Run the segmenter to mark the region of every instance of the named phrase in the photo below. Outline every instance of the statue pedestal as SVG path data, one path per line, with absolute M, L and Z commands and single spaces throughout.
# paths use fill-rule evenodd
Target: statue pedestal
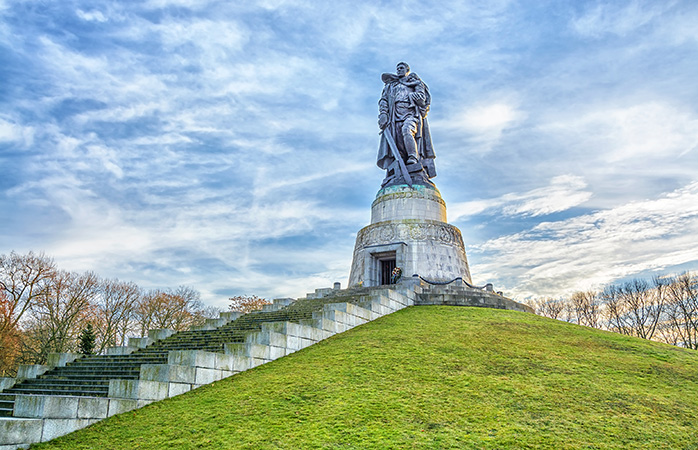
M 390 284 L 390 275 L 395 267 L 402 268 L 402 279 L 411 277 L 416 274 L 430 281 L 439 282 L 448 282 L 460 277 L 468 283 L 472 282 L 460 230 L 447 223 L 446 206 L 439 192 L 435 187 L 422 185 L 395 185 L 381 189 L 372 205 L 371 224 L 360 230 L 357 236 L 348 286 L 374 286 Z

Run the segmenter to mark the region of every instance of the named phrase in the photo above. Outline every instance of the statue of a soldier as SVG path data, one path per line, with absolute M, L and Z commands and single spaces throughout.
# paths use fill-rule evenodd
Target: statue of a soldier
M 396 74 L 384 73 L 381 80 L 385 83 L 379 103 L 379 126 L 382 130 L 377 163 L 379 167 L 387 171 L 386 177 L 382 183 L 383 187 L 399 184 L 433 184 L 428 180 L 436 176 L 434 161 L 435 156 L 426 117 L 430 107 L 431 98 L 427 85 L 415 74 L 410 72 L 409 66 L 403 62 L 397 64 Z

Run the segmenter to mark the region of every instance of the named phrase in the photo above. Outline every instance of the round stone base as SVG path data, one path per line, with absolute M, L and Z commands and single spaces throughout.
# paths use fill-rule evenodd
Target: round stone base
M 408 277 L 417 274 L 430 281 L 445 282 L 459 277 L 471 284 L 471 279 L 465 249 L 460 231 L 456 227 L 446 223 L 446 205 L 435 187 L 417 185 L 410 187 L 405 185 L 387 187 L 379 191 L 372 206 L 372 223 L 358 232 L 348 286 L 374 286 L 389 283 L 390 274 L 386 272 L 397 266 L 402 270 L 402 277 Z

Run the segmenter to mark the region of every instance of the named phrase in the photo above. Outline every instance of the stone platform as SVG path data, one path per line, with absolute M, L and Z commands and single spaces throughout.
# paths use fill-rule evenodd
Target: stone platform
M 402 271 L 403 278 L 417 274 L 426 279 L 437 282 L 445 282 L 460 278 L 471 284 L 471 279 L 465 249 L 460 230 L 447 223 L 446 206 L 438 190 L 433 185 L 397 185 L 384 188 L 379 191 L 372 205 L 371 224 L 359 231 L 357 235 L 349 281 L 349 286 L 375 286 L 389 284 L 387 271 L 398 266 Z

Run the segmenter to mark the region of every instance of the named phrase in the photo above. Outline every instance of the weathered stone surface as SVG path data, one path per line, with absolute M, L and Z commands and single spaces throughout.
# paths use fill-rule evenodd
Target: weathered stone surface
M 113 398 L 109 400 L 109 406 L 108 415 L 109 417 L 126 412 L 133 410 L 139 407 L 139 402 L 135 399 L 113 399 Z
M 286 347 L 282 347 L 270 346 L 269 349 L 269 359 L 274 360 L 282 357 L 286 355 Z
M 209 384 L 219 380 L 222 378 L 222 371 L 214 369 L 204 368 L 196 368 L 196 384 Z
M 25 365 L 23 364 L 18 366 L 17 373 L 17 379 L 28 379 L 35 378 L 51 369 L 51 366 L 47 365 Z
M 251 358 L 243 356 L 233 356 L 233 365 L 232 370 L 238 372 L 244 371 L 252 367 L 252 362 Z
M 226 311 L 228 312 L 223 312 L 219 313 L 219 317 L 228 321 L 236 320 L 236 319 L 242 315 L 242 313 L 241 312 L 233 311 Z
M 191 383 L 195 383 L 196 375 L 196 368 L 192 366 L 169 364 L 142 364 L 140 371 L 140 379 L 142 380 L 164 382 Z
M 153 340 L 148 337 L 143 337 L 141 338 L 129 338 L 128 341 L 128 347 L 144 348 L 153 343 Z
M 290 304 L 295 302 L 296 300 L 292 298 L 278 298 L 273 300 L 273 304 L 277 306 L 278 307 L 284 307 L 290 305 Z
M 215 368 L 217 355 L 216 353 L 197 350 L 183 350 L 179 351 L 170 351 L 168 355 L 168 363 L 171 364 L 196 367 Z
M 148 331 L 148 338 L 150 338 L 152 342 L 154 342 L 158 340 L 164 339 L 176 333 L 174 332 L 176 331 L 169 329 L 153 329 Z
M 5 418 L 0 421 L 0 445 L 11 445 L 40 442 L 43 427 L 42 420 L 38 419 L 14 418 Z
M 108 396 L 111 398 L 118 398 L 133 399 L 137 398 L 137 380 L 127 380 L 120 379 L 116 380 L 110 380 L 109 385 Z
M 54 367 L 62 367 L 69 363 L 74 361 L 79 358 L 83 356 L 83 355 L 76 353 L 52 353 L 48 355 L 47 361 L 47 365 Z
M 246 356 L 253 357 L 251 358 L 256 358 L 268 360 L 270 359 L 270 350 L 268 345 L 253 344 L 247 343 L 249 344 L 242 344 L 245 346 L 245 350 Z
M 138 380 L 138 394 L 137 399 L 156 400 L 161 400 L 167 398 L 168 392 L 169 387 L 167 382 L 150 381 L 142 380 Z
M 380 189 L 372 206 L 372 223 L 358 232 L 355 246 L 349 286 L 378 286 L 381 281 L 381 259 L 395 259 L 396 266 L 402 269 L 403 277 L 410 277 L 414 274 L 418 274 L 430 280 L 445 282 L 460 277 L 470 282 L 470 272 L 460 231 L 455 227 L 446 223 L 446 208 L 438 190 L 432 186 L 415 185 L 411 187 L 406 185 L 398 185 Z
M 186 383 L 170 383 L 168 389 L 168 397 L 173 397 L 188 392 L 192 389 L 192 384 Z
M 270 361 L 269 359 L 254 358 L 250 358 L 250 368 L 253 368 L 261 365 L 266 363 Z
M 0 445 L 0 450 L 10 450 L 25 449 L 29 448 L 30 444 L 26 443 L 28 444 L 18 444 L 4 445 Z
M 422 293 L 418 294 L 414 305 L 440 305 L 463 306 L 488 307 L 491 308 L 512 310 L 533 313 L 534 311 L 528 306 L 517 302 L 497 294 L 481 289 L 467 287 L 449 286 L 433 286 L 424 288 Z
M 231 355 L 226 354 L 216 353 L 215 368 L 219 370 L 232 371 L 234 370 L 235 358 Z
M 41 441 L 45 442 L 72 432 L 86 427 L 98 421 L 93 419 L 45 419 L 43 422 L 43 429 Z
M 0 377 L 0 392 L 13 386 L 14 386 L 17 381 L 17 379 L 16 378 L 6 377 Z
M 402 186 L 393 186 L 381 189 L 377 195 L 371 207 L 371 224 L 382 222 L 407 220 L 411 219 L 430 220 L 438 222 L 447 222 L 447 215 L 445 203 L 437 189 L 419 185 L 415 185 L 411 188 L 402 184 Z
M 223 318 L 220 318 L 216 319 L 205 319 L 205 324 L 210 326 L 214 329 L 220 327 L 224 325 L 228 322 L 228 320 Z
M 105 398 L 80 398 L 78 404 L 77 417 L 81 419 L 97 419 L 106 418 L 108 414 L 109 399 Z
M 168 390 L 168 382 L 144 380 L 110 380 L 109 391 L 109 397 L 121 399 L 138 399 L 159 400 L 167 398 Z
M 79 397 L 71 396 L 30 395 L 17 395 L 15 399 L 14 413 L 15 417 L 38 418 L 78 418 L 78 403 Z
M 108 355 L 127 355 L 132 353 L 138 349 L 138 347 L 120 346 L 116 346 L 118 347 L 111 347 L 107 348 L 106 353 Z

